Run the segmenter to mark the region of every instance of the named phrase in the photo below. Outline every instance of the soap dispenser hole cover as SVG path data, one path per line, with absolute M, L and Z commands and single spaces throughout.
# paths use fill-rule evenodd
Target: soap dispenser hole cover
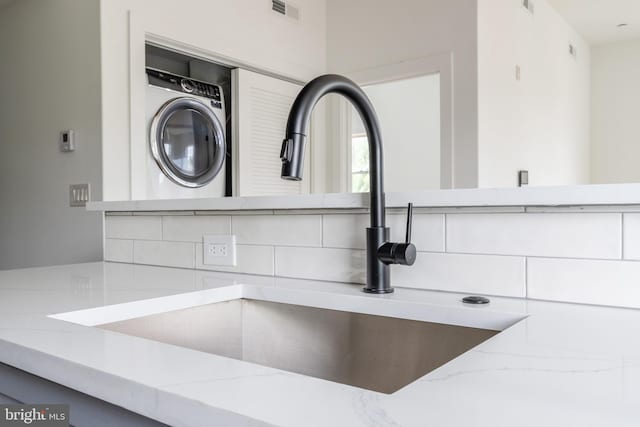
M 478 305 L 487 304 L 491 301 L 488 298 L 480 296 L 467 296 L 462 299 L 462 302 L 466 304 L 471 304 Z

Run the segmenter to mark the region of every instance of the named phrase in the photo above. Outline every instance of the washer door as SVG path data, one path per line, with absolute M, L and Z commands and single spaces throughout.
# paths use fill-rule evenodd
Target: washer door
M 154 159 L 165 175 L 177 184 L 192 188 L 202 187 L 215 178 L 223 166 L 225 154 L 225 143 L 223 127 L 220 121 L 206 104 L 196 99 L 188 97 L 179 97 L 169 101 L 162 106 L 153 119 L 151 124 L 149 141 Z

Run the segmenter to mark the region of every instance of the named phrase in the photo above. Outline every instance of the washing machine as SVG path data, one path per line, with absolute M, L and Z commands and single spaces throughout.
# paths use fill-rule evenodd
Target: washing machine
M 150 68 L 147 68 L 146 106 L 148 138 L 146 162 L 147 177 L 146 192 L 146 199 L 202 198 L 221 197 L 225 196 L 225 163 L 227 153 L 225 135 L 225 111 L 224 94 L 220 86 Z

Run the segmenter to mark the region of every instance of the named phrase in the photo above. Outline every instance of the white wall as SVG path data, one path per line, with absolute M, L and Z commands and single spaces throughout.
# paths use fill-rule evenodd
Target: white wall
M 562 185 L 585 184 L 589 182 L 589 122 L 590 60 L 589 46 L 557 13 L 545 0 L 534 1 L 535 12 L 532 16 L 522 5 L 521 0 L 478 0 L 478 80 L 479 118 L 479 187 L 510 187 L 517 185 L 517 173 L 521 168 L 529 171 L 530 185 Z M 577 59 L 572 58 L 568 52 L 569 42 L 577 46 Z M 516 81 L 516 64 L 521 68 L 521 79 Z
M 101 2 L 103 128 L 104 200 L 129 200 L 131 193 L 131 163 L 139 160 L 134 156 L 131 160 L 130 139 L 133 144 L 146 144 L 144 120 L 144 48 L 145 36 L 150 34 L 186 47 L 205 55 L 217 56 L 304 81 L 324 72 L 326 68 L 326 13 L 324 0 L 298 0 L 294 3 L 300 10 L 302 20 L 296 21 L 271 12 L 271 0 L 185 0 L 178 2 L 167 0 L 110 0 Z
M 391 2 L 382 0 L 327 0 L 327 64 L 330 72 L 349 73 L 396 63 L 452 52 L 453 56 L 453 154 L 455 166 L 453 186 L 458 187 L 475 187 L 477 182 L 477 87 L 476 0 L 404 0 Z
M 638 117 L 638 107 L 640 100 L 640 40 L 635 40 L 592 47 L 591 54 L 592 67 L 591 96 L 591 162 L 593 183 L 623 183 L 640 181 L 640 121 Z
M 100 260 L 102 256 L 102 215 L 79 208 L 69 208 L 68 185 L 75 183 L 91 183 L 94 199 L 101 199 L 100 116 L 99 22 L 99 0 L 19 0 L 0 8 L 0 121 L 2 154 L 0 158 L 0 269 Z M 68 155 L 58 151 L 59 132 L 66 129 L 76 129 L 77 151 Z

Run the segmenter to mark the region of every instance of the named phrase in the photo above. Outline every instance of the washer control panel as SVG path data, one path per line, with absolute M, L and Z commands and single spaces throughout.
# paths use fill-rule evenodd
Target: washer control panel
M 148 83 L 151 85 L 165 88 L 193 95 L 209 98 L 213 107 L 218 108 L 222 108 L 222 90 L 220 86 L 214 84 L 203 82 L 186 77 L 181 76 L 150 68 L 146 68 L 146 72 L 148 77 Z

